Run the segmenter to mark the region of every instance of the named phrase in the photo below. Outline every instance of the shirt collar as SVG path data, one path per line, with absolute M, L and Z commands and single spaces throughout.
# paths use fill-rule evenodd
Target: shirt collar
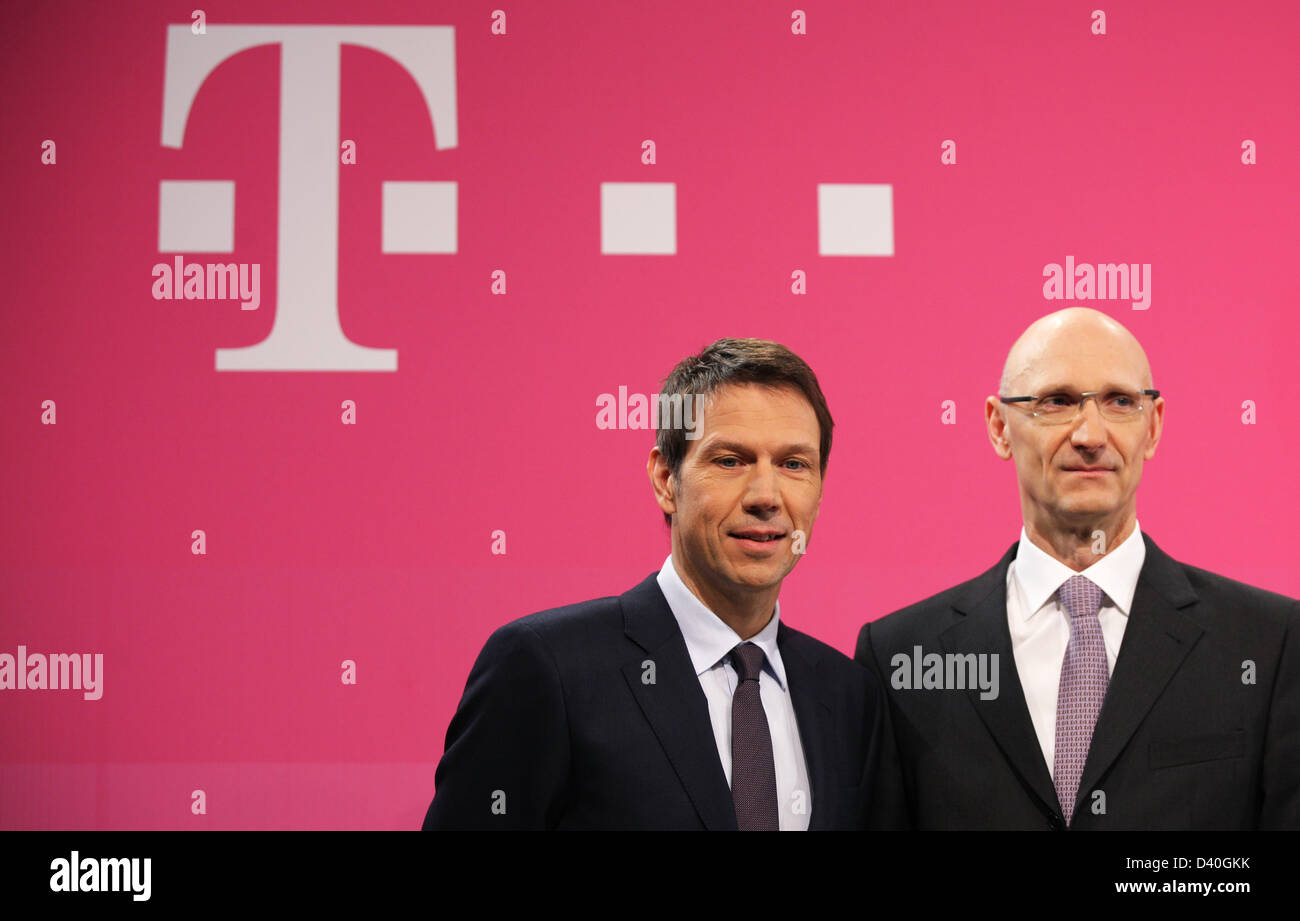
M 657 580 L 681 631 L 697 677 L 715 666 L 737 645 L 745 641 L 736 632 L 709 609 L 682 581 L 674 565 L 670 553 L 658 575 Z M 786 677 L 777 641 L 780 609 L 778 600 L 771 618 L 761 631 L 748 640 L 763 649 L 766 659 L 766 667 L 777 680 L 784 691 L 786 684 Z
M 1083 575 L 1100 587 L 1112 604 L 1125 616 L 1129 615 L 1139 576 L 1145 557 L 1145 546 L 1139 526 L 1135 521 L 1133 532 L 1118 546 L 1081 572 L 1076 572 L 1035 545 L 1028 537 L 1023 526 L 1015 562 L 1014 577 L 1020 586 L 1024 602 L 1024 618 L 1028 620 L 1041 610 L 1063 584 L 1074 575 Z

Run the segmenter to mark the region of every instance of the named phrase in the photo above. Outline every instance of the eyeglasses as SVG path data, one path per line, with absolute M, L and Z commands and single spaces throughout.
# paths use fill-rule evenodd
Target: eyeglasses
M 1112 390 L 1074 394 L 1061 392 L 1040 396 L 999 397 L 1001 402 L 1007 404 L 1026 404 L 1026 408 L 1037 422 L 1045 424 L 1061 424 L 1073 422 L 1081 414 L 1084 401 L 1090 398 L 1094 400 L 1102 416 L 1111 421 L 1130 421 L 1142 417 L 1148 405 L 1142 398 L 1148 396 L 1155 398 L 1160 396 L 1160 390 L 1148 389 L 1139 391 Z

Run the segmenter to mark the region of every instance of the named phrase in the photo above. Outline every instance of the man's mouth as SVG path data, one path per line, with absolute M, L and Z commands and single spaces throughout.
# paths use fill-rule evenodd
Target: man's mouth
M 785 532 L 773 530 L 761 529 L 748 529 L 729 532 L 730 536 L 743 540 L 752 541 L 760 543 L 767 543 L 780 540 L 785 537 Z

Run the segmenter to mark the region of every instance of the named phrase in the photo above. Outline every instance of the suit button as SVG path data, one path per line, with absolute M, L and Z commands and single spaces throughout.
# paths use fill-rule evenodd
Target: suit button
M 1050 830 L 1060 831 L 1066 829 L 1066 826 L 1062 816 L 1052 815 L 1049 819 L 1048 826 Z

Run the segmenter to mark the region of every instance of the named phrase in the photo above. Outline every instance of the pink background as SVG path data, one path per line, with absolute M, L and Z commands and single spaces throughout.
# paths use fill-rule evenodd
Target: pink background
M 0 7 L 4 305 L 0 318 L 4 524 L 0 547 L 0 652 L 103 652 L 104 698 L 91 703 L 76 692 L 0 692 L 0 828 L 414 828 L 424 816 L 446 729 L 473 659 L 492 628 L 535 610 L 623 591 L 660 566 L 669 545 L 643 469 L 652 433 L 596 429 L 596 396 L 619 389 L 653 394 L 676 360 L 720 336 L 759 336 L 789 344 L 818 372 L 837 425 L 821 516 L 811 550 L 782 590 L 783 617 L 849 653 L 860 625 L 987 569 L 1019 534 L 1014 468 L 995 458 L 980 411 L 1011 341 L 1033 319 L 1065 304 L 1042 299 L 1042 266 L 1063 261 L 1152 263 L 1151 309 L 1096 302 L 1140 337 L 1168 399 L 1165 438 L 1140 491 L 1141 526 L 1176 559 L 1298 596 L 1295 457 L 1300 133 L 1296 5 L 1289 3 L 872 3 L 820 0 L 808 10 L 808 35 L 790 34 L 791 3 L 223 3 L 208 22 L 454 25 L 459 146 L 436 151 L 428 112 L 408 74 L 388 57 L 353 46 L 342 49 L 341 136 L 358 140 L 358 165 L 340 168 L 340 322 L 355 343 L 399 350 L 397 373 L 216 373 L 213 350 L 262 341 L 274 320 L 280 50 L 255 48 L 221 64 L 197 94 L 180 151 L 159 145 L 166 26 L 189 23 L 194 3 L 7 3 Z M 214 259 L 262 264 L 262 309 L 242 312 L 236 301 L 156 301 L 149 295 L 158 251 L 159 181 L 232 178 L 236 185 L 235 252 Z M 379 250 L 382 181 L 455 180 L 460 193 L 456 255 L 385 255 Z M 601 255 L 599 189 L 606 180 L 677 183 L 677 255 Z M 817 182 L 893 184 L 895 257 L 818 256 Z M 508 35 L 490 34 L 491 9 L 506 8 Z M 1092 7 L 1106 9 L 1108 35 L 1090 34 Z M 342 400 L 357 401 L 359 425 L 339 424 Z M 341 660 L 357 661 L 358 685 L 340 684 Z M 490 294 L 491 271 L 508 272 L 509 294 Z M 43 139 L 57 140 L 58 165 L 40 164 Z M 958 142 L 958 165 L 939 164 L 945 138 Z M 190 814 L 191 790 L 207 791 L 208 814 Z M 792 270 L 808 272 L 807 296 L 790 294 Z M 207 556 L 189 552 L 194 528 L 208 532 Z M 58 425 L 39 423 L 44 399 L 58 402 Z M 1258 143 L 1258 165 L 1239 162 L 1244 138 Z M 640 164 L 644 138 L 656 140 L 658 164 Z M 490 553 L 492 530 L 507 532 L 508 554 Z M 940 424 L 942 401 L 956 401 L 957 425 Z M 1258 425 L 1240 422 L 1245 399 L 1258 403 Z

